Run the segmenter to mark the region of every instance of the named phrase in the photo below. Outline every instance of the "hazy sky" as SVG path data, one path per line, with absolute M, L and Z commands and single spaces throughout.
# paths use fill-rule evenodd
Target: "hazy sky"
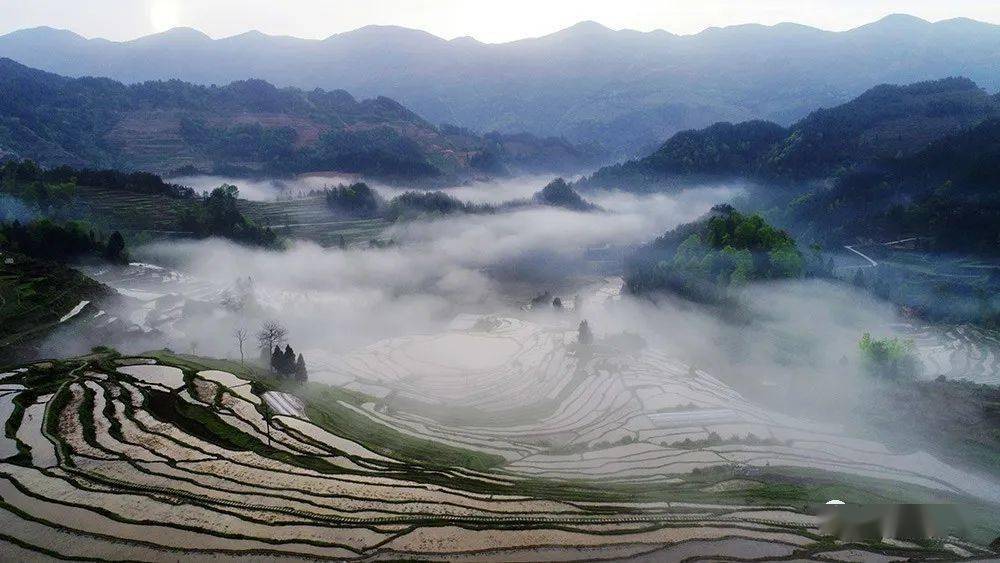
M 423 29 L 447 39 L 467 35 L 490 43 L 543 35 L 583 20 L 594 20 L 614 29 L 628 28 L 645 31 L 662 29 L 681 34 L 695 33 L 709 27 L 754 22 L 768 24 L 791 21 L 833 30 L 843 30 L 867 23 L 890 13 L 908 13 L 933 21 L 961 16 L 1000 24 L 1000 0 L 737 0 L 305 0 L 0 0 L 0 33 L 42 25 L 73 30 L 87 37 L 103 37 L 116 40 L 130 39 L 176 26 L 195 27 L 216 38 L 256 29 L 266 33 L 318 38 L 372 24 L 390 24 Z

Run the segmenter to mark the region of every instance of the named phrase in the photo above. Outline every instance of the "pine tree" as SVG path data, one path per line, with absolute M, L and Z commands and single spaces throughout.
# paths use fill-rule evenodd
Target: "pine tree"
M 587 321 L 583 320 L 580 324 L 578 330 L 578 343 L 582 345 L 588 346 L 593 343 L 593 335 Z
M 284 356 L 279 347 L 276 345 L 271 355 L 270 364 L 273 372 L 280 374 L 283 372 L 282 367 Z
M 284 375 L 289 376 L 294 374 L 296 355 L 290 345 L 286 345 L 282 360 L 282 371 Z
M 105 249 L 105 258 L 110 261 L 119 264 L 128 264 L 128 255 L 123 237 L 119 231 L 114 231 L 107 242 Z
M 303 355 L 300 353 L 297 358 L 295 365 L 295 377 L 297 381 L 302 382 L 306 382 L 308 379 L 308 375 L 306 366 Z

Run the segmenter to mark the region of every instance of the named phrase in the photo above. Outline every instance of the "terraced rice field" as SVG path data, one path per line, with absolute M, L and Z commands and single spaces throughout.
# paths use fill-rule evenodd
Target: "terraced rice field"
M 270 226 L 282 237 L 310 240 L 324 246 L 340 245 L 341 239 L 348 244 L 366 243 L 379 235 L 386 226 L 385 221 L 380 219 L 358 220 L 345 220 L 331 213 L 321 196 L 278 201 L 264 202 L 240 200 L 240 209 L 249 218 L 260 224 Z M 198 205 L 197 201 L 174 198 L 153 194 L 132 193 L 84 186 L 78 186 L 77 195 L 84 210 L 108 223 L 109 228 L 161 236 L 182 236 L 186 234 L 179 225 L 183 215 Z
M 37 338 L 60 324 L 91 313 L 96 310 L 93 302 L 108 298 L 111 294 L 106 288 L 71 269 L 50 263 L 32 260 L 16 255 L 0 255 L 0 362 L 10 361 L 20 351 L 35 346 Z
M 333 214 L 322 197 L 306 197 L 294 199 L 269 202 L 262 202 L 241 200 L 240 207 L 247 216 L 260 224 L 269 226 L 281 236 L 310 240 L 324 246 L 337 246 L 343 240 L 347 245 L 365 243 L 378 237 L 388 224 L 382 219 L 346 220 Z
M 585 351 L 577 347 L 572 326 L 547 328 L 523 320 L 500 318 L 475 324 L 481 329 L 454 330 L 441 334 L 387 340 L 313 369 L 318 377 L 383 398 L 356 409 L 358 413 L 412 436 L 446 442 L 505 458 L 509 470 L 525 476 L 563 480 L 598 480 L 603 483 L 669 483 L 681 476 L 721 465 L 752 474 L 770 467 L 810 469 L 891 480 L 949 493 L 980 495 L 1000 504 L 1000 486 L 955 469 L 925 453 L 894 453 L 883 445 L 841 436 L 837 429 L 758 408 L 717 379 L 652 350 L 626 354 L 600 345 Z
M 204 302 L 218 302 L 222 297 L 222 290 L 202 280 L 171 270 L 149 264 L 134 262 L 125 267 L 108 267 L 104 265 L 93 265 L 81 267 L 86 275 L 115 289 L 125 300 L 124 306 L 112 306 L 107 309 L 91 304 L 74 317 L 77 326 L 85 326 L 99 334 L 106 333 L 129 336 L 139 346 L 162 345 L 162 337 L 181 338 L 185 311 Z
M 964 324 L 943 328 L 925 325 L 901 325 L 897 327 L 906 337 L 912 339 L 928 376 L 944 375 L 950 379 L 966 379 L 977 383 L 995 385 L 1000 384 L 1000 332 L 988 330 L 969 324 Z
M 136 193 L 89 186 L 76 186 L 76 195 L 81 211 L 98 218 L 109 227 L 126 231 L 160 231 L 164 233 L 180 232 L 179 224 L 182 217 L 198 205 L 196 200 L 174 198 L 159 194 Z
M 730 401 L 733 415 L 724 422 L 740 432 L 752 427 L 745 417 L 778 430 L 783 423 L 743 404 L 717 380 L 679 367 L 663 376 L 667 383 L 640 400 L 637 388 L 659 384 L 639 367 L 628 368 L 618 384 L 601 383 L 613 374 L 611 360 L 596 353 L 586 359 L 558 345 L 566 336 L 505 320 L 486 335 L 457 331 L 441 338 L 510 339 L 514 341 L 483 360 L 466 357 L 438 380 L 422 370 L 386 372 L 409 398 L 428 401 L 471 371 L 500 378 L 499 355 L 545 360 L 544 377 L 522 377 L 524 389 L 557 406 L 545 419 L 555 430 L 544 435 L 530 417 L 517 424 L 498 418 L 462 428 L 417 416 L 381 412 L 374 397 L 317 384 L 301 387 L 272 381 L 238 364 L 158 353 L 134 359 L 105 354 L 29 366 L 0 374 L 0 405 L 6 428 L 0 447 L 0 548 L 6 559 L 72 558 L 157 561 L 168 560 L 288 559 L 517 561 L 642 558 L 652 559 L 750 557 L 826 559 L 848 551 L 863 558 L 948 556 L 948 546 L 905 543 L 841 544 L 821 535 L 818 517 L 803 511 L 801 499 L 791 503 L 746 496 L 745 491 L 769 488 L 763 478 L 735 478 L 726 470 L 694 476 L 666 458 L 688 455 L 674 447 L 654 445 L 724 424 L 700 418 L 701 430 L 686 427 L 691 419 L 651 418 L 641 412 L 690 404 L 720 411 L 719 402 Z M 796 450 L 812 464 L 894 478 L 904 474 L 896 457 L 870 444 L 839 441 L 824 456 L 809 446 L 824 433 L 802 431 L 789 446 L 706 448 L 697 457 L 714 457 L 715 464 L 739 460 L 750 465 L 793 461 Z M 632 432 L 640 441 L 589 453 L 561 455 L 545 449 L 554 432 L 570 443 L 611 439 L 621 432 Z M 473 460 L 476 448 L 502 451 L 509 460 L 485 470 L 450 462 L 463 450 Z M 379 346 L 387 356 L 404 354 L 431 363 L 409 340 Z M 503 412 L 499 401 L 484 392 L 468 401 L 489 414 Z M 929 490 L 949 489 L 930 472 L 905 475 Z M 276 414 L 264 404 L 293 404 L 284 392 L 299 400 L 305 411 Z M 620 487 L 613 485 L 642 477 L 658 479 L 656 487 Z M 442 440 L 413 437 L 433 427 L 442 432 Z M 664 359 L 650 358 L 637 365 L 673 366 Z M 989 556 L 989 551 L 962 543 L 971 555 Z M 371 421 L 367 425 L 345 424 L 360 415 Z M 371 373 L 345 358 L 355 374 Z M 371 362 L 381 368 L 393 364 L 378 357 Z M 609 463 L 620 463 L 621 473 L 608 472 Z M 427 379 L 424 389 L 412 377 Z

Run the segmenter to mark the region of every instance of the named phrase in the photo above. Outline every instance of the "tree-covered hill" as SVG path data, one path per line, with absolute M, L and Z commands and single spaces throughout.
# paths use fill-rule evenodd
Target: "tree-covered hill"
M 817 110 L 791 127 L 788 135 L 775 145 L 760 165 L 761 171 L 771 178 L 791 180 L 809 180 L 827 176 L 845 168 L 856 168 L 859 164 L 880 160 L 904 158 L 911 156 L 936 140 L 994 116 L 1000 115 L 1000 104 L 970 80 L 963 78 L 948 78 L 903 86 L 883 85 L 873 88 L 850 102 L 833 108 Z
M 557 178 L 548 184 L 541 190 L 535 193 L 531 201 L 537 204 L 555 207 L 559 207 L 570 210 L 584 212 L 595 211 L 600 208 L 591 202 L 587 201 L 562 178 Z
M 556 138 L 541 138 L 530 135 L 478 135 L 468 130 L 449 126 L 435 127 L 395 101 L 385 97 L 358 101 L 344 90 L 278 88 L 262 80 L 242 80 L 223 86 L 202 86 L 174 80 L 127 85 L 104 78 L 68 78 L 32 69 L 7 59 L 0 59 L 0 155 L 30 158 L 47 166 L 68 165 L 77 167 L 135 169 L 165 174 L 174 171 L 238 174 L 276 174 L 332 170 L 389 179 L 437 179 L 445 181 L 463 177 L 495 175 L 517 170 L 542 171 L 552 161 L 557 168 L 575 169 L 593 162 L 599 153 Z
M 113 290 L 62 264 L 48 260 L 35 259 L 9 250 L 0 245 L 0 364 L 6 364 L 21 358 L 33 356 L 33 350 L 43 336 L 69 319 L 63 319 L 75 308 L 85 302 L 89 305 L 112 297 L 116 294 Z
M 112 170 L 79 170 L 64 166 L 46 170 L 31 161 L 9 161 L 0 166 L 0 247 L 21 241 L 16 250 L 38 258 L 74 258 L 86 253 L 103 253 L 107 242 L 93 230 L 99 225 L 109 231 L 119 230 L 154 232 L 159 230 L 197 238 L 222 237 L 244 244 L 274 248 L 280 245 L 280 240 L 272 230 L 249 219 L 239 208 L 239 192 L 235 186 L 223 185 L 207 193 L 199 194 L 189 188 L 165 182 L 158 176 L 147 173 L 128 173 Z M 151 209 L 138 209 L 126 206 L 117 213 L 94 205 L 96 201 L 84 194 L 94 191 L 124 198 L 144 196 L 153 204 Z M 15 222 L 37 226 L 27 231 L 13 227 Z M 47 229 L 51 225 L 58 228 L 39 231 L 36 223 Z M 61 246 L 71 250 L 62 253 Z
M 462 201 L 446 191 L 430 191 L 426 192 L 408 191 L 387 200 L 365 183 L 358 183 L 328 188 L 315 192 L 323 197 L 330 210 L 339 217 L 358 219 L 384 218 L 389 221 L 395 221 L 421 218 L 425 219 L 460 214 L 491 214 L 514 211 L 534 207 L 554 207 L 576 212 L 586 212 L 599 211 L 600 207 L 584 199 L 562 178 L 556 178 L 529 198 L 517 199 L 494 204 Z
M 693 180 L 741 178 L 771 182 L 798 183 L 823 179 L 835 174 L 866 167 L 871 164 L 906 158 L 914 155 L 936 141 L 1000 114 L 1000 103 L 967 78 L 948 78 L 903 86 L 883 85 L 873 88 L 850 102 L 833 108 L 817 110 L 787 129 L 770 122 L 718 123 L 701 130 L 684 131 L 671 137 L 657 150 L 646 157 L 603 168 L 581 182 L 581 186 L 641 190 L 653 190 L 689 183 Z
M 747 176 L 756 173 L 763 158 L 787 135 L 787 131 L 779 125 L 764 121 L 751 121 L 735 124 L 724 122 L 718 123 L 701 130 L 684 131 L 673 136 L 656 151 L 644 158 L 605 167 L 580 182 L 581 187 L 599 187 L 631 189 L 652 189 L 680 178 L 686 181 L 699 178 L 723 178 Z
M 816 111 L 786 130 L 767 122 L 721 123 L 702 130 L 676 134 L 649 157 L 604 168 L 577 183 L 582 188 L 598 187 L 642 191 L 674 189 L 704 180 L 744 179 L 753 185 L 746 204 L 777 224 L 794 232 L 800 239 L 829 246 L 863 240 L 889 241 L 907 237 L 921 237 L 932 250 L 992 255 L 1000 253 L 1000 201 L 995 188 L 1000 180 L 1000 102 L 965 78 L 951 78 L 902 86 L 880 85 L 845 105 Z
M 994 256 L 1000 255 L 1000 147 L 1000 119 L 990 119 L 972 128 L 938 140 L 913 155 L 845 174 L 826 186 L 818 186 L 791 198 L 781 192 L 761 193 L 760 207 L 772 207 L 772 217 L 798 232 L 810 233 L 811 238 L 823 242 L 863 239 L 886 241 L 918 236 L 927 248 L 936 251 Z
M 632 293 L 641 294 L 665 291 L 670 291 L 695 300 L 713 302 L 725 298 L 731 290 L 759 280 L 801 277 L 822 267 L 815 257 L 803 254 L 796 242 L 789 234 L 770 225 L 760 215 L 743 215 L 728 205 L 718 205 L 702 220 L 680 226 L 638 249 L 626 262 L 626 285 Z

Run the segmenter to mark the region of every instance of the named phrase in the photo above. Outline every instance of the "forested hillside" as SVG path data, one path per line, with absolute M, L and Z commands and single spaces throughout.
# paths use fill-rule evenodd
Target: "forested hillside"
M 740 180 L 752 185 L 747 205 L 808 241 L 829 245 L 846 244 L 859 240 L 887 240 L 922 236 L 928 249 L 994 255 L 1000 252 L 1000 204 L 996 189 L 1000 174 L 1000 103 L 966 78 L 950 78 L 904 86 L 880 85 L 845 105 L 816 111 L 787 130 L 768 122 L 720 123 L 702 130 L 678 133 L 647 157 L 604 168 L 579 182 L 580 188 L 606 188 L 642 191 L 678 189 L 699 181 Z
M 1000 138 L 1000 119 L 990 119 L 972 128 L 938 140 L 911 156 L 885 161 L 880 165 L 846 173 L 827 186 L 816 186 L 789 199 L 787 192 L 761 193 L 760 207 L 772 207 L 772 216 L 797 231 L 810 233 L 817 240 L 833 242 L 863 238 L 886 241 L 908 237 L 919 237 L 929 249 L 945 252 L 1000 256 Z
M 80 167 L 133 169 L 161 173 L 286 174 L 313 171 L 333 171 L 362 174 L 383 179 L 417 179 L 446 181 L 477 176 L 492 176 L 523 170 L 576 169 L 594 160 L 599 154 L 555 138 L 540 138 L 530 135 L 478 135 L 466 129 L 448 126 L 436 127 L 395 101 L 384 97 L 359 101 L 343 90 L 279 88 L 260 80 L 243 80 L 224 86 L 202 86 L 174 80 L 126 85 L 106 78 L 68 78 L 32 69 L 6 59 L 0 59 L 0 155 L 33 159 L 46 166 L 65 165 Z
M 1000 115 L 1000 103 L 970 80 L 963 78 L 948 78 L 903 86 L 883 85 L 875 87 L 848 103 L 828 109 L 817 110 L 791 127 L 789 134 L 772 148 L 761 164 L 762 171 L 771 178 L 791 180 L 807 180 L 830 175 L 842 169 L 856 168 L 863 163 L 911 156 L 936 140 L 994 116 Z
M 726 122 L 718 123 L 701 130 L 684 131 L 673 136 L 656 151 L 645 158 L 633 160 L 602 168 L 579 183 L 583 187 L 618 188 L 637 191 L 656 190 L 680 180 L 686 183 L 699 179 L 729 178 L 744 177 L 757 173 L 762 159 L 789 133 L 777 124 L 764 121 L 752 121 L 734 124 Z
M 159 176 L 140 172 L 128 173 L 112 170 L 79 170 L 64 166 L 51 169 L 42 168 L 32 161 L 9 161 L 0 166 L 0 247 L 38 258 L 68 260 L 90 255 L 101 255 L 115 262 L 127 262 L 127 256 L 119 229 L 134 232 L 163 232 L 199 238 L 218 236 L 249 245 L 273 248 L 279 245 L 279 238 L 270 228 L 256 224 L 241 212 L 238 188 L 231 185 L 223 185 L 200 195 L 190 188 L 165 182 Z M 110 206 L 100 204 L 106 199 L 118 199 L 124 203 Z M 114 248 L 109 245 L 112 239 L 116 239 Z
M 649 156 L 600 169 L 580 184 L 593 187 L 654 190 L 699 178 L 711 179 L 742 178 L 773 182 L 792 183 L 820 179 L 875 163 L 912 156 L 933 142 L 1000 114 L 1000 101 L 966 78 L 948 78 L 902 86 L 884 85 L 875 87 L 848 103 L 827 109 L 818 109 L 787 129 L 768 122 L 718 123 L 701 130 L 684 131 L 673 136 Z
M 758 215 L 743 215 L 728 205 L 718 205 L 705 217 L 698 221 L 680 226 L 638 249 L 626 262 L 625 270 L 627 287 L 632 293 L 641 294 L 662 291 L 671 291 L 694 300 L 712 302 L 727 298 L 730 291 L 759 280 L 793 278 L 816 272 L 823 265 L 816 257 L 805 254 L 799 249 L 795 240 L 785 232 L 775 228 Z

